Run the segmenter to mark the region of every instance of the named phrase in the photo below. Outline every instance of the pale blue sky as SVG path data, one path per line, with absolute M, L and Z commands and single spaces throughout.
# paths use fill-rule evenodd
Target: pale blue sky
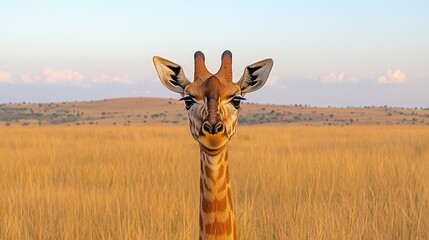
M 0 102 L 36 102 L 86 100 L 103 98 L 145 96 L 150 97 L 179 97 L 164 88 L 158 80 L 151 60 L 153 55 L 159 55 L 182 65 L 189 79 L 193 77 L 193 53 L 198 50 L 205 52 L 208 69 L 215 73 L 219 67 L 221 54 L 226 48 L 233 52 L 234 76 L 237 81 L 246 65 L 269 57 L 274 59 L 274 67 L 268 84 L 257 93 L 247 96 L 249 101 L 288 104 L 308 104 L 320 106 L 375 105 L 413 106 L 429 107 L 429 97 L 429 43 L 429 1 L 266 1 L 171 1 L 60 1 L 10 1 L 0 0 Z

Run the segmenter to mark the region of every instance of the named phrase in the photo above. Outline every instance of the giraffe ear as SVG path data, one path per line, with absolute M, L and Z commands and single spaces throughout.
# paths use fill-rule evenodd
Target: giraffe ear
M 187 79 L 181 66 L 166 59 L 164 59 L 158 56 L 154 56 L 153 59 L 154 64 L 159 77 L 164 86 L 170 90 L 178 93 L 183 96 L 184 92 L 184 88 L 191 82 Z
M 266 82 L 268 78 L 273 65 L 273 60 L 271 59 L 267 59 L 260 61 L 251 65 L 246 66 L 245 70 L 243 75 L 237 84 L 241 87 L 241 90 L 242 94 L 243 94 L 255 91 L 261 88 Z

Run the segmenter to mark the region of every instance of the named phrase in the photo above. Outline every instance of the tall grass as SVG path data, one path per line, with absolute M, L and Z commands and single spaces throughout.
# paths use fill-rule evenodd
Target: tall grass
M 196 239 L 198 230 L 199 172 L 199 151 L 185 126 L 170 127 L 74 127 L 0 128 L 0 239 Z M 311 127 L 263 126 L 259 127 L 239 127 L 239 134 L 230 145 L 230 174 L 239 234 L 241 239 L 429 239 L 429 127 Z

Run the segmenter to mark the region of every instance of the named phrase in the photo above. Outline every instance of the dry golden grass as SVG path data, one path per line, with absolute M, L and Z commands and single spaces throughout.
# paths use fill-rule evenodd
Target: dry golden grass
M 185 126 L 165 127 L 49 127 L 29 128 L 9 127 L 0 128 L 0 239 L 196 239 L 198 230 L 199 168 L 198 148 Z M 230 143 L 230 173 L 240 239 L 429 239 L 429 127 L 338 127 L 264 126 L 260 127 L 239 127 L 239 135 Z

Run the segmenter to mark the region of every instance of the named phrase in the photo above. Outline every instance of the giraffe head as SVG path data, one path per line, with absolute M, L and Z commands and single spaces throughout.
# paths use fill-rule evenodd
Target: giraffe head
M 181 66 L 175 63 L 157 56 L 153 57 L 153 61 L 159 77 L 164 86 L 170 90 L 178 93 L 182 96 L 181 100 L 185 102 L 189 117 L 190 130 L 193 136 L 197 141 L 204 152 L 210 155 L 216 155 L 222 151 L 236 131 L 236 127 L 238 119 L 238 111 L 245 94 L 255 91 L 261 88 L 267 80 L 273 64 L 272 59 L 266 59 L 250 65 L 246 66 L 243 76 L 237 83 L 233 82 L 232 73 L 232 55 L 230 51 L 225 51 L 222 55 L 222 62 L 219 71 L 215 74 L 210 73 L 205 66 L 205 58 L 203 53 L 199 51 L 194 54 L 195 63 L 194 80 L 192 83 L 187 79 Z

